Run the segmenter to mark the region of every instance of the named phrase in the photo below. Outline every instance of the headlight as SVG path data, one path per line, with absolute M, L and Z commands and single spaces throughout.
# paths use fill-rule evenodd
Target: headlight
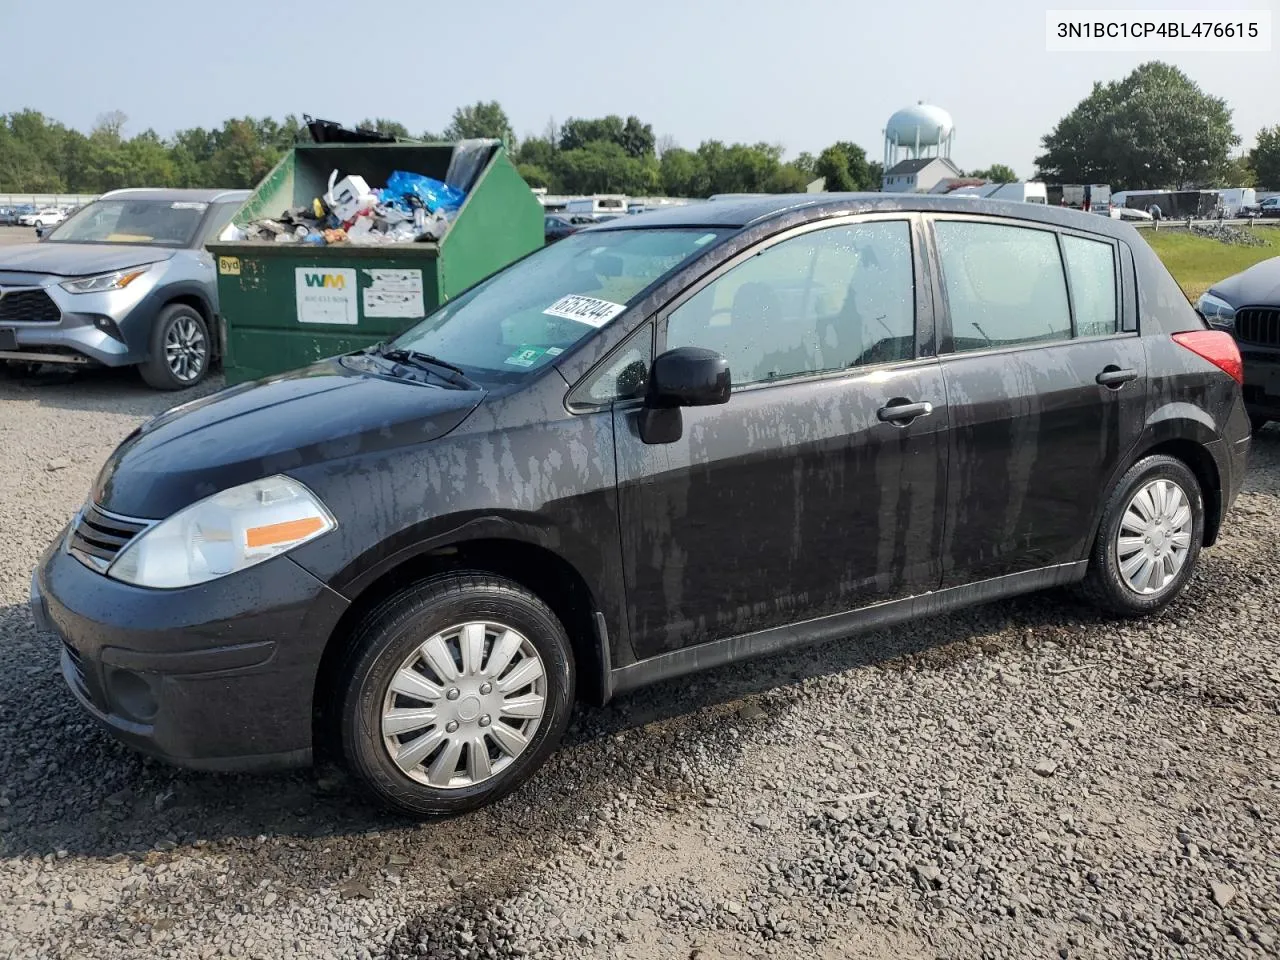
M 212 580 L 247 568 L 284 553 L 337 527 L 336 521 L 322 503 L 303 485 L 289 478 L 277 475 L 226 490 L 186 507 L 138 536 L 122 551 L 106 571 L 110 577 L 139 586 L 166 589 L 184 587 Z
M 96 293 L 125 288 L 148 270 L 149 264 L 123 271 L 66 281 L 60 284 L 63 289 L 74 294 Z
M 1200 297 L 1196 307 L 1210 325 L 1221 328 L 1230 328 L 1234 326 L 1236 311 L 1230 304 L 1211 293 L 1207 292 Z

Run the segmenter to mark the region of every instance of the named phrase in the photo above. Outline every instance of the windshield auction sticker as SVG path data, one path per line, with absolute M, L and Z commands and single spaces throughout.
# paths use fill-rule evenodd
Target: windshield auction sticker
M 605 300 L 579 295 L 569 295 L 561 298 L 543 311 L 544 314 L 573 320 L 597 328 L 602 326 L 615 316 L 624 310 L 626 306 Z

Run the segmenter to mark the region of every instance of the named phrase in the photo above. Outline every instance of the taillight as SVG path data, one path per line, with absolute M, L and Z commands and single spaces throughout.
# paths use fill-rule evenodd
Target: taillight
M 1243 384 L 1244 376 L 1242 359 L 1236 342 L 1231 335 L 1223 331 L 1205 330 L 1197 330 L 1173 334 L 1173 339 L 1184 347 L 1223 370 L 1239 383 Z

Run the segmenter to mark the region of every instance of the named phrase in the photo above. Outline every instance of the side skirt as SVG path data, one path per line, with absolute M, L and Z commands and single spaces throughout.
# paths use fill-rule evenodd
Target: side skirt
M 1079 581 L 1087 572 L 1088 560 L 1027 571 L 927 593 L 676 650 L 608 671 L 608 681 L 604 686 L 605 698 L 656 682 L 750 658 L 762 656 L 799 646 L 853 635 L 894 625 L 909 620 L 945 613 L 961 608 Z

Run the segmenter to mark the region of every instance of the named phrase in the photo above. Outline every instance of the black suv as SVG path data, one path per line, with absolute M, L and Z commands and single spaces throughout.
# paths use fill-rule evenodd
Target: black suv
M 187 766 L 226 769 L 296 763 L 331 745 L 382 800 L 418 814 L 464 811 L 502 795 L 535 772 L 563 734 L 575 696 L 599 702 L 640 685 L 812 640 L 835 638 L 977 602 L 1068 583 L 1121 617 L 1154 613 L 1180 593 L 1242 484 L 1249 440 L 1238 351 L 1229 334 L 1208 330 L 1146 243 L 1125 223 L 1045 206 L 935 197 L 824 195 L 703 203 L 618 220 L 571 235 L 480 283 L 392 342 L 193 402 L 158 417 L 128 436 L 105 465 L 84 508 L 44 556 L 31 584 L 34 615 L 63 637 L 62 669 L 80 704 L 124 741 Z

